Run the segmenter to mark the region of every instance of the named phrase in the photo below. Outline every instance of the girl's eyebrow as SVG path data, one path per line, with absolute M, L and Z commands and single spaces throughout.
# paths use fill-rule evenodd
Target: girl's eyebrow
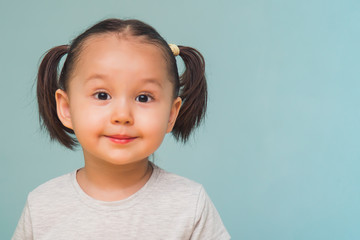
M 161 82 L 151 78 L 145 78 L 147 79 L 143 79 L 142 82 L 143 83 L 148 83 L 158 85 L 161 89 L 162 87 L 162 86 Z
M 97 74 L 93 74 L 89 76 L 89 77 L 85 79 L 85 83 L 91 80 L 96 79 L 106 79 L 108 76 L 106 74 L 102 74 L 96 73 Z
M 108 79 L 108 75 L 99 73 L 96 73 L 89 76 L 89 77 L 85 79 L 85 83 L 87 83 L 92 80 L 104 80 Z M 163 87 L 161 82 L 153 78 L 145 78 L 138 81 L 142 84 L 152 84 L 156 85 L 161 88 Z

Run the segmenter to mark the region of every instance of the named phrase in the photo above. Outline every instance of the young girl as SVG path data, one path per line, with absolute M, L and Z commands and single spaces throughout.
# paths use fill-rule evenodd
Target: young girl
M 84 167 L 73 172 L 51 180 L 38 187 L 29 194 L 25 207 L 12 239 L 207 239 L 226 239 L 230 238 L 215 208 L 201 185 L 179 176 L 164 171 L 148 160 L 160 145 L 166 133 L 172 132 L 176 139 L 186 142 L 193 129 L 199 125 L 204 116 L 206 107 L 207 91 L 204 69 L 204 60 L 201 54 L 193 48 L 168 44 L 152 27 L 138 20 L 107 19 L 91 27 L 72 41 L 71 45 L 63 45 L 50 49 L 44 57 L 39 67 L 37 89 L 39 111 L 43 126 L 47 129 L 51 138 L 72 149 L 79 143 L 83 151 L 85 163 Z M 183 59 L 186 68 L 183 74 L 179 77 L 175 58 L 178 54 Z M 67 54 L 61 73 L 57 72 L 60 59 Z

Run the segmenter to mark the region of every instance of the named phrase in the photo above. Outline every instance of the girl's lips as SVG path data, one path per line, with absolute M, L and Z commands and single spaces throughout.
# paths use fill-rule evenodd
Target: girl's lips
M 137 138 L 138 137 L 133 137 L 125 135 L 112 135 L 110 136 L 105 136 L 108 138 L 113 142 L 119 144 L 126 144 L 131 142 Z

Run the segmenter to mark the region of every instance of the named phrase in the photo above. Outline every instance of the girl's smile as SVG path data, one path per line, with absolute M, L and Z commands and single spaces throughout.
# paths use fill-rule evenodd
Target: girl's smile
M 132 142 L 137 139 L 137 137 L 133 137 L 125 135 L 113 135 L 109 136 L 105 136 L 109 138 L 109 140 L 117 144 L 126 144 Z

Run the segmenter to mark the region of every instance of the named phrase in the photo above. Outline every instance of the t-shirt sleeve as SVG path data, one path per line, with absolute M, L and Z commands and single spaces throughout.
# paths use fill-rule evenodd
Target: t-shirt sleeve
M 20 218 L 17 226 L 13 235 L 12 240 L 32 240 L 33 238 L 32 225 L 29 207 L 28 202 L 27 202 L 23 210 L 22 214 Z
M 211 200 L 205 191 L 203 186 L 200 191 L 199 196 L 197 207 L 196 215 L 194 225 L 194 230 L 191 236 L 190 240 L 226 240 L 230 239 L 230 236 L 221 220 L 220 216 L 216 209 Z

